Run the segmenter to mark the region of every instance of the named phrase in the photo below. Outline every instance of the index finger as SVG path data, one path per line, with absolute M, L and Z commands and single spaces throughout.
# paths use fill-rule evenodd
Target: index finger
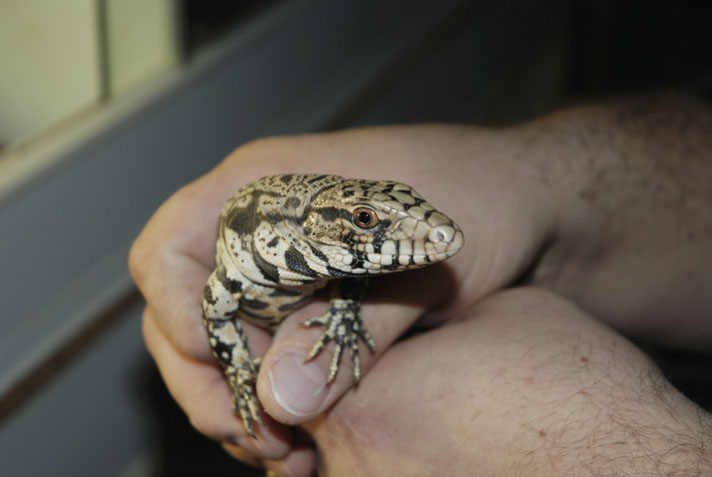
M 159 326 L 163 332 L 176 347 L 186 354 L 206 361 L 210 359 L 210 352 L 201 321 L 201 294 L 213 264 L 214 244 L 217 233 L 215 221 L 222 203 L 231 192 L 232 187 L 213 187 L 217 178 L 211 173 L 182 188 L 160 207 L 147 224 L 131 248 L 129 259 L 129 267 L 136 284 L 147 301 L 157 313 Z

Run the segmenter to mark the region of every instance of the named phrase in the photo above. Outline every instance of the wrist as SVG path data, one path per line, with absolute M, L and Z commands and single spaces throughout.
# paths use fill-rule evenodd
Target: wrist
M 708 151 L 712 148 L 712 116 L 706 107 L 692 99 L 670 94 L 663 94 L 571 108 L 521 127 L 531 147 L 532 160 L 549 176 L 551 202 L 556 212 L 555 238 L 533 273 L 533 282 L 574 300 L 585 309 L 621 330 L 643 338 L 668 344 L 705 349 L 712 341 L 712 333 L 699 333 L 712 300 L 708 293 L 712 280 L 706 271 L 712 264 L 712 250 L 708 245 L 712 239 L 712 190 L 707 179 L 712 172 Z
M 464 236 L 474 238 L 473 249 L 474 256 L 467 280 L 463 281 L 462 288 L 475 291 L 472 295 L 478 299 L 487 294 L 521 280 L 554 236 L 556 231 L 558 213 L 550 180 L 531 153 L 527 135 L 519 127 L 492 129 L 470 127 L 460 144 L 460 154 L 463 159 L 459 163 L 459 171 L 454 178 L 459 184 L 451 190 L 453 194 L 458 194 L 457 202 L 467 204 L 467 215 L 461 222 L 472 229 Z

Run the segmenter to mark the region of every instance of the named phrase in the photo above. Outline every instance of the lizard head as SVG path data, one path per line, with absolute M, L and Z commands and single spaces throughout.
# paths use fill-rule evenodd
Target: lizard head
M 336 186 L 325 189 L 312 198 L 311 206 L 303 224 L 303 231 L 310 244 L 309 252 L 304 255 L 313 270 L 327 270 L 326 276 L 348 276 L 385 273 L 417 268 L 441 261 L 457 253 L 463 244 L 463 234 L 455 222 L 444 214 L 438 211 L 410 186 L 392 181 L 375 181 L 356 179 L 346 179 L 338 182 Z

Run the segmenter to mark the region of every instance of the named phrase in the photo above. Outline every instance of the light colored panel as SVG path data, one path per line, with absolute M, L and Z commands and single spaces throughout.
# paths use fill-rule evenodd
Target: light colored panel
M 100 95 L 100 78 L 98 64 L 98 47 L 96 23 L 96 8 L 94 0 L 0 0 L 0 143 L 13 144 L 43 130 L 76 112 L 96 102 Z
M 172 0 L 107 0 L 106 5 L 108 40 L 108 80 L 111 93 L 120 92 L 139 84 L 144 80 L 171 67 L 178 61 L 178 50 L 175 19 L 176 2 Z

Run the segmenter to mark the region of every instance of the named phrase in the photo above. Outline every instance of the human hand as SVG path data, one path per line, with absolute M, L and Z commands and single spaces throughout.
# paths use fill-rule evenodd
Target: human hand
M 409 183 L 461 224 L 470 246 L 446 265 L 389 277 L 374 286 L 363 307 L 363 317 L 381 352 L 427 310 L 431 323 L 512 280 L 528 264 L 546 235 L 551 218 L 546 195 L 530 177 L 535 171 L 514 167 L 507 139 L 473 128 L 432 126 L 364 130 L 335 134 L 266 140 L 241 148 L 215 170 L 179 191 L 156 213 L 134 245 L 130 260 L 132 272 L 148 302 L 144 326 L 146 341 L 172 393 L 198 430 L 220 441 L 235 444 L 264 459 L 307 459 L 311 454 L 291 445 L 288 431 L 271 420 L 255 442 L 246 437 L 240 421 L 230 418 L 229 394 L 221 371 L 213 364 L 200 318 L 200 296 L 207 276 L 212 269 L 217 215 L 225 199 L 241 186 L 264 175 L 285 172 L 331 172 L 349 177 L 390 178 Z M 351 373 L 339 373 L 335 382 L 325 387 L 328 353 L 324 353 L 312 363 L 300 366 L 319 332 L 294 325 L 299 320 L 320 314 L 326 304 L 316 302 L 297 313 L 282 326 L 262 366 L 258 388 L 261 401 L 281 422 L 294 423 L 313 418 L 334 402 L 352 383 Z M 256 356 L 261 356 L 269 345 L 269 337 L 261 330 L 246 325 L 249 344 Z M 376 357 L 367 352 L 362 353 L 362 366 L 365 374 Z M 303 372 L 298 374 L 280 372 L 279 362 Z M 310 396 L 312 403 L 295 402 Z M 471 156 L 481 157 L 478 168 Z M 472 190 L 478 191 L 479 200 L 473 199 Z M 281 393 L 273 386 L 283 385 Z M 504 199 L 492 200 L 499 193 Z
M 324 416 L 306 424 L 319 449 L 318 475 L 711 475 L 712 469 L 711 439 L 712 418 L 672 387 L 650 360 L 627 340 L 565 300 L 537 288 L 519 288 L 491 294 L 436 329 L 406 339 L 390 347 L 359 385 L 345 394 Z M 309 475 L 313 469 L 290 464 L 279 467 L 284 475 Z
M 458 314 L 489 293 L 522 277 L 571 297 L 613 325 L 640 333 L 647 330 L 687 344 L 708 339 L 696 319 L 706 303 L 709 278 L 702 276 L 700 264 L 710 260 L 704 209 L 696 206 L 705 200 L 705 181 L 689 181 L 690 176 L 700 178 L 705 165 L 695 153 L 684 156 L 695 160 L 672 176 L 653 152 L 672 158 L 670 138 L 663 135 L 668 148 L 641 147 L 642 125 L 651 122 L 649 115 L 628 116 L 612 108 L 584 107 L 516 128 L 488 131 L 475 128 L 430 126 L 375 129 L 262 141 L 239 149 L 215 170 L 181 190 L 158 211 L 132 248 L 131 269 L 148 302 L 144 327 L 147 343 L 173 395 L 199 430 L 218 440 L 242 446 L 238 454 L 245 459 L 285 459 L 278 465 L 308 465 L 315 456 L 309 447 L 293 444 L 286 429 L 271 421 L 256 442 L 246 437 L 239 421 L 226 419 L 231 401 L 221 372 L 212 362 L 200 319 L 200 293 L 212 265 L 216 217 L 223 202 L 239 187 L 262 176 L 282 172 L 330 172 L 350 177 L 387 178 L 409 183 L 460 224 L 466 237 L 466 247 L 444 266 L 382 279 L 367 296 L 363 317 L 381 352 L 418 318 L 431 325 Z M 321 313 L 326 305 L 317 302 L 291 316 L 282 326 L 264 360 L 258 384 L 259 396 L 269 414 L 290 425 L 308 421 L 327 409 L 352 385 L 349 373 L 341 373 L 329 388 L 322 385 L 329 359 L 328 352 L 298 369 L 308 374 L 292 380 L 288 393 L 278 389 L 289 382 L 279 377 L 277 363 L 300 363 L 320 332 L 296 327 L 296 322 Z M 686 209 L 658 208 L 658 190 L 674 178 L 674 184 L 691 184 Z M 270 346 L 270 338 L 260 330 L 247 326 L 248 341 L 258 357 Z M 703 119 L 681 132 L 682 144 L 705 142 L 698 132 L 709 126 Z M 689 215 L 686 225 L 697 225 L 691 239 L 681 249 L 678 221 Z M 689 326 L 675 326 L 678 337 L 670 333 L 670 315 L 690 316 Z M 362 354 L 364 375 L 379 355 Z M 660 306 L 661 290 L 668 290 L 664 307 Z M 311 395 L 311 407 L 297 400 Z

